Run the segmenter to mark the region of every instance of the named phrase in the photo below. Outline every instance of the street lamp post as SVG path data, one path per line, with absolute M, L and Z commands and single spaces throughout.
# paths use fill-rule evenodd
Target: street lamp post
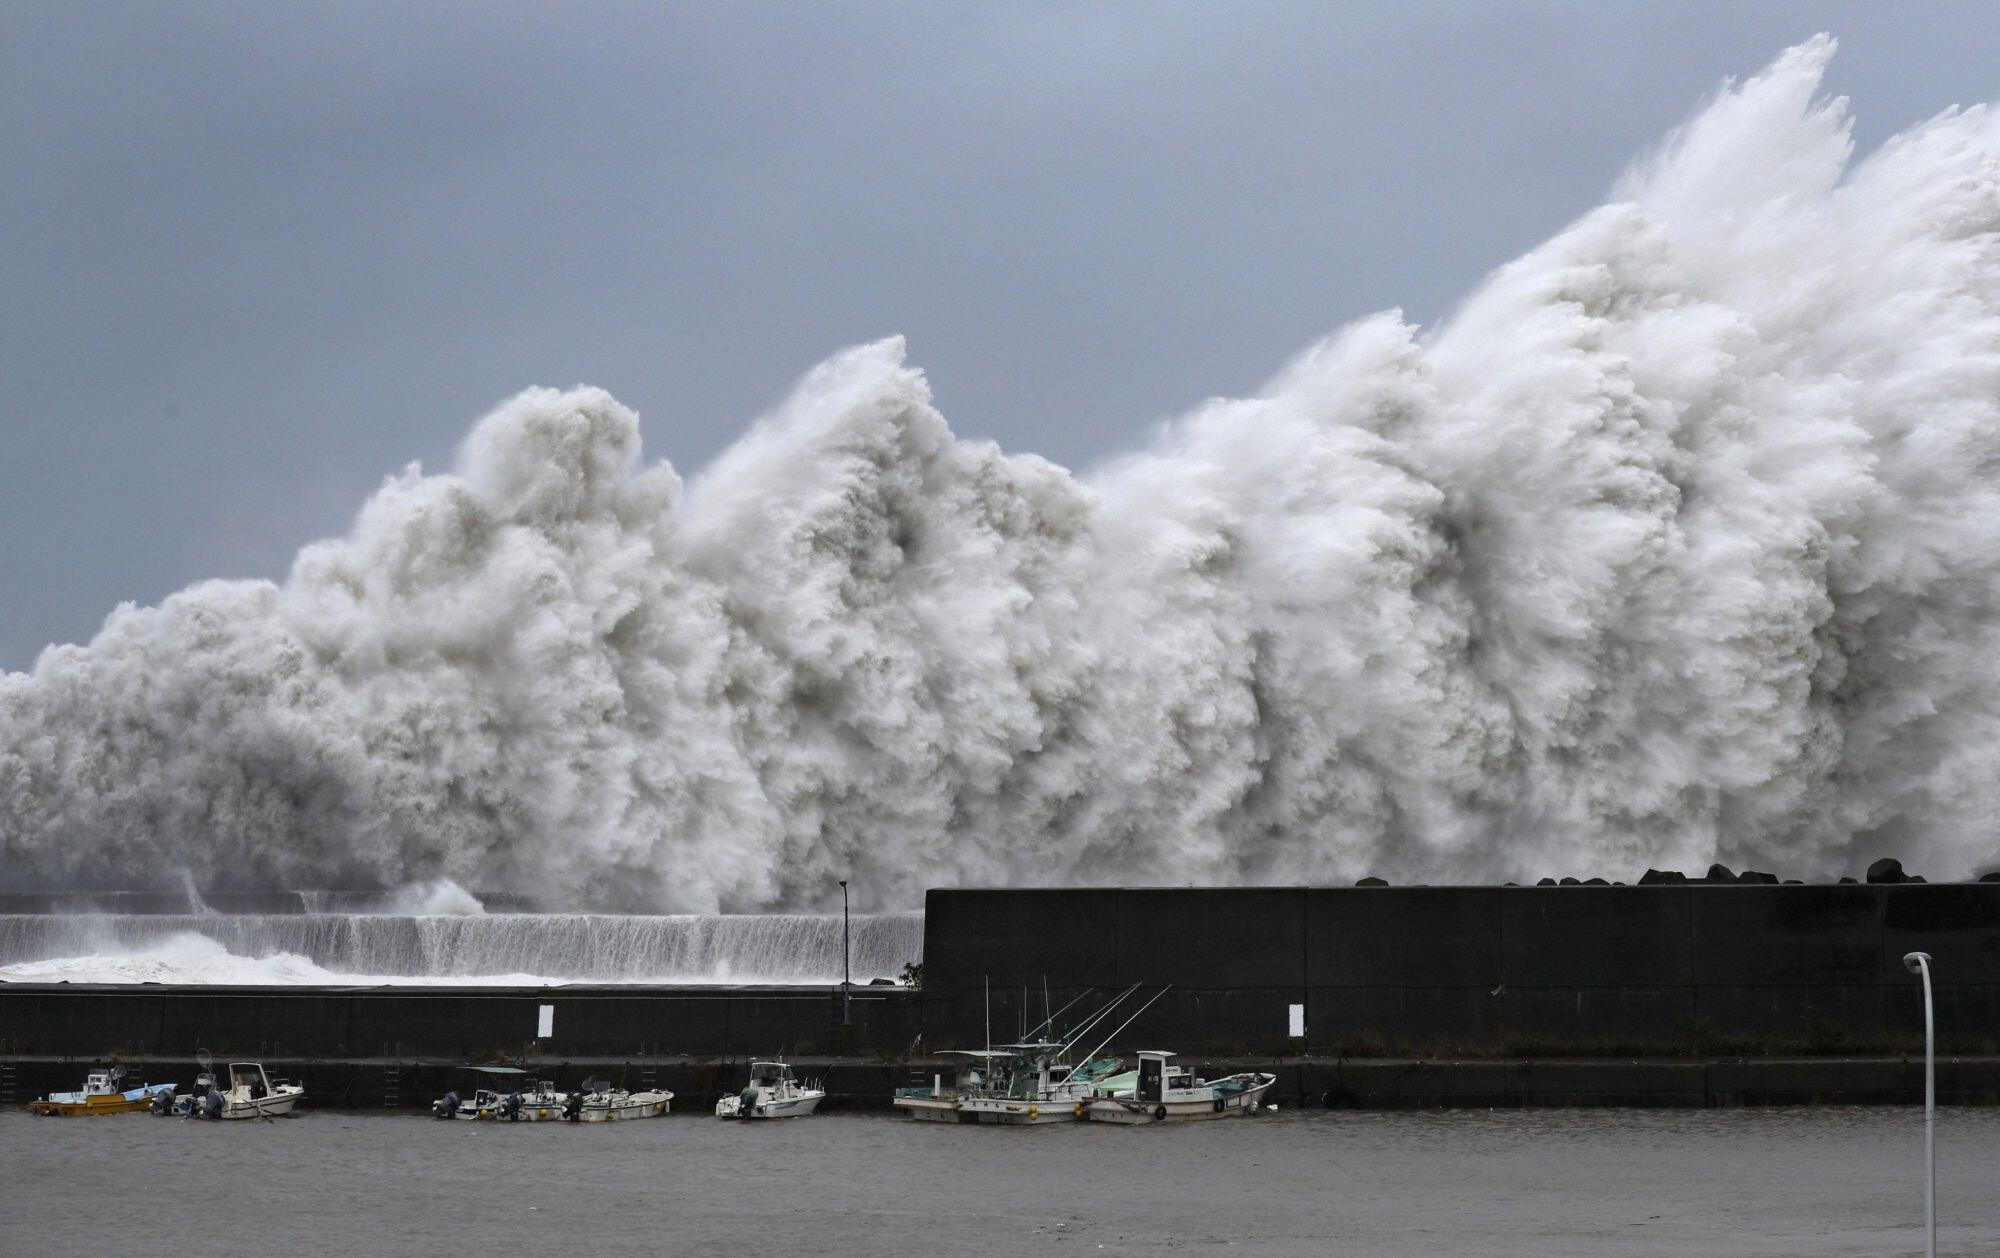
M 850 1013 L 851 1007 L 851 998 L 850 937 L 847 880 L 843 879 L 838 882 L 843 894 L 843 980 L 842 984 L 843 1010 L 842 1027 L 851 1025 Z
M 1935 1162 L 1935 1043 L 1932 987 L 1930 970 L 1931 958 L 1928 953 L 1919 951 L 1906 954 L 1903 959 L 1906 968 L 1922 978 L 1926 1037 L 1925 1158 L 1927 1206 L 1927 1258 L 1936 1258 L 1937 1244 Z

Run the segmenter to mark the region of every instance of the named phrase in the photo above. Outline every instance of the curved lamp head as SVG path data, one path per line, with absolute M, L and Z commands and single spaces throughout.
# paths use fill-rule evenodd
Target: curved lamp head
M 1931 961 L 1930 954 L 1918 951 L 1905 954 L 1903 961 L 1907 970 L 1914 974 L 1922 973 Z

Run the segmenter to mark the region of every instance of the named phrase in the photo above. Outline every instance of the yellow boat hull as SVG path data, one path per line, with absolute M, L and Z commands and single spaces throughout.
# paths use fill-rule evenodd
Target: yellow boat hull
M 61 1102 L 41 1100 L 30 1103 L 31 1112 L 43 1116 L 102 1116 L 145 1111 L 151 1106 L 150 1098 L 127 1099 L 121 1095 L 114 1094 L 103 1096 L 93 1096 L 81 1102 Z

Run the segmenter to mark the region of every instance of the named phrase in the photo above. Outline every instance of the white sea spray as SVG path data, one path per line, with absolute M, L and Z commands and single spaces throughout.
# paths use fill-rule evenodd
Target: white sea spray
M 696 911 L 829 907 L 848 876 L 860 907 L 915 907 L 927 885 L 1481 879 L 1748 863 L 1800 876 L 1845 871 L 1881 852 L 1934 876 L 1962 876 L 1994 863 L 2000 762 L 2000 129 L 1985 107 L 1945 113 L 1855 162 L 1845 103 L 1819 95 L 1831 40 L 1814 40 L 1715 97 L 1595 211 L 1487 280 L 1449 321 L 1427 332 L 1383 313 L 1309 348 L 1257 398 L 1213 401 L 1165 429 L 1151 447 L 1087 477 L 952 434 L 896 339 L 837 354 L 691 485 L 641 457 L 637 417 L 599 389 L 528 390 L 477 423 L 448 474 L 406 469 L 370 498 L 347 536 L 305 548 L 285 582 L 205 582 L 150 608 L 119 607 L 89 645 L 50 648 L 29 673 L 0 675 L 0 864 L 47 884 L 253 886 L 448 886 L 523 893 L 551 906 Z

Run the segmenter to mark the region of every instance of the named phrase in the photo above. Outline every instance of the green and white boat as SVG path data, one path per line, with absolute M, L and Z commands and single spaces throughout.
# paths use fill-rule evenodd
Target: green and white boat
M 1161 1051 L 1141 1051 L 1137 1070 L 1099 1080 L 1095 1095 L 1080 1108 L 1089 1121 L 1128 1124 L 1209 1119 L 1257 1113 L 1266 1093 L 1277 1079 L 1272 1073 L 1243 1072 L 1212 1080 L 1196 1076 L 1191 1069 L 1173 1064 L 1174 1053 Z

